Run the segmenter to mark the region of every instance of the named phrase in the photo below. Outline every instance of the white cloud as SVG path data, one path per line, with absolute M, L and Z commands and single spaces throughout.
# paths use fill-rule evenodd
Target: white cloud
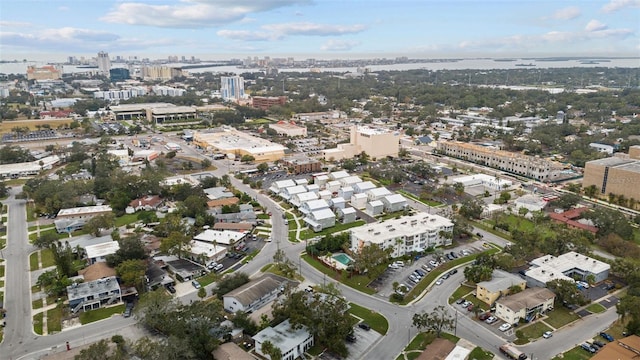
M 515 49 L 529 49 L 539 47 L 544 44 L 552 43 L 557 44 L 581 42 L 585 42 L 597 39 L 604 39 L 619 40 L 624 39 L 634 34 L 633 30 L 629 29 L 610 29 L 607 25 L 596 20 L 591 20 L 582 31 L 551 31 L 543 34 L 531 35 L 517 35 L 501 38 L 476 41 L 463 41 L 458 44 L 458 48 L 463 49 L 479 49 L 491 47 L 496 50 Z
M 561 20 L 570 20 L 576 18 L 581 15 L 581 11 L 578 7 L 572 6 L 573 7 L 568 7 L 560 9 L 554 12 L 551 16 L 552 19 Z
M 308 4 L 311 0 L 183 0 L 177 5 L 159 5 L 136 2 L 126 2 L 120 3 L 100 20 L 111 23 L 122 23 L 132 25 L 139 25 L 172 28 L 187 28 L 214 27 L 227 24 L 241 20 L 252 13 L 267 11 L 282 7 L 293 5 Z
M 336 39 L 330 39 L 321 46 L 321 50 L 326 51 L 348 51 L 357 46 L 361 43 L 357 41 L 344 40 Z
M 586 24 L 585 31 L 589 32 L 598 31 L 604 30 L 608 28 L 606 24 L 600 22 L 600 21 L 593 19 L 595 20 L 591 20 L 587 25 Z
M 602 7 L 602 11 L 607 12 L 607 13 L 616 11 L 629 7 L 640 7 L 640 0 L 610 0 L 609 2 Z
M 278 40 L 290 36 L 298 36 L 302 35 L 311 36 L 334 36 L 358 33 L 366 29 L 364 25 L 357 24 L 355 25 L 344 25 L 322 24 L 304 22 L 302 23 L 293 23 L 269 24 L 261 26 L 261 30 L 256 31 L 242 30 L 221 30 L 217 32 L 217 35 L 230 39 L 248 41 L 269 41 Z

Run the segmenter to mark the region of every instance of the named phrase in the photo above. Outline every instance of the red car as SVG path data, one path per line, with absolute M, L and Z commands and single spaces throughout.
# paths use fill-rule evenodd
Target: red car
M 467 309 L 468 311 L 472 311 L 474 307 L 474 305 L 472 304 L 468 306 Z

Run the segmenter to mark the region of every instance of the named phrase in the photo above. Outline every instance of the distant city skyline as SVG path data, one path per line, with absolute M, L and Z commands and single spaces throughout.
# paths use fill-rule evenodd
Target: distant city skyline
M 316 0 L 203 0 L 71 1 L 60 0 L 37 1 L 8 0 L 0 2 L 0 59 L 5 60 L 24 59 L 46 61 L 62 61 L 69 56 L 97 57 L 98 51 L 108 52 L 110 56 L 135 56 L 156 59 L 172 56 L 193 56 L 203 59 L 227 59 L 259 56 L 334 59 L 408 56 L 416 58 L 461 57 L 604 56 L 640 56 L 640 0 L 565 1 L 553 2 L 542 0 L 517 1 L 499 0 L 484 2 L 469 0 L 328 1 Z

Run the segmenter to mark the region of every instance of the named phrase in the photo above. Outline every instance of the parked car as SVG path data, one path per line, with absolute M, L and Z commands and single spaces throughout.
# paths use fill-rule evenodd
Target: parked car
M 487 312 L 479 315 L 479 320 L 484 321 L 488 319 L 491 315 L 491 313 Z
M 466 309 L 468 310 L 466 311 L 473 311 L 474 307 L 474 304 L 470 304 Z
M 584 344 L 581 344 L 581 348 L 591 353 L 595 353 L 597 350 L 593 347 L 590 345 L 586 343 L 582 343 Z
M 210 262 L 207 266 L 207 269 L 212 270 L 218 265 L 215 261 L 214 262 Z
M 409 277 L 410 280 L 414 282 L 418 282 L 419 280 L 414 274 L 410 274 Z
M 442 279 L 446 280 L 447 279 L 451 276 L 450 275 L 449 273 L 445 273 L 442 277 Z
M 217 264 L 214 268 L 213 270 L 217 272 L 222 270 L 224 267 L 224 265 L 222 264 Z
M 458 258 L 458 257 L 453 251 L 449 253 L 451 254 L 450 255 L 454 258 Z
M 436 267 L 438 266 L 438 263 L 436 261 L 432 260 L 430 260 L 429 263 L 431 266 Z
M 465 300 L 465 302 L 464 300 L 461 304 L 461 307 L 465 308 L 469 306 L 472 303 L 470 302 Z
M 547 331 L 543 333 L 542 337 L 546 339 L 550 338 L 554 335 L 553 334 L 551 331 Z
M 435 284 L 437 285 L 441 285 L 444 281 L 442 278 L 438 280 L 437 280 Z
M 425 272 L 419 269 L 416 269 L 415 272 L 416 272 L 422 277 L 423 277 L 427 274 Z
M 135 304 L 131 302 L 127 302 L 126 305 L 125 310 L 123 314 L 124 317 L 127 318 L 131 316 L 134 305 Z
M 462 298 L 461 298 L 457 300 L 456 303 L 457 304 L 459 305 L 465 302 L 466 301 Z
M 604 347 L 605 345 L 605 344 L 599 341 L 595 340 L 594 339 L 593 344 L 599 347 L 600 348 Z
M 364 322 L 360 322 L 358 325 L 358 327 L 364 330 L 369 331 L 371 329 L 370 325 Z
M 174 286 L 172 285 L 167 285 L 166 287 L 168 291 L 172 294 L 175 294 L 176 292 L 176 290 Z
M 511 329 L 512 325 L 508 323 L 505 323 L 501 325 L 498 329 L 503 332 L 507 331 L 507 330 Z
M 346 341 L 352 343 L 356 342 L 357 338 L 356 337 L 353 333 L 351 333 L 346 336 Z
M 600 332 L 600 334 L 599 335 L 605 339 L 610 342 L 614 341 L 614 338 L 609 334 L 604 332 Z
M 494 316 L 491 316 L 484 321 L 488 324 L 492 324 L 498 321 L 498 318 Z
M 194 280 L 193 279 L 192 284 L 196 289 L 200 289 L 201 288 L 201 284 L 196 280 Z
M 447 274 L 452 275 L 453 275 L 457 273 L 458 271 L 457 269 L 453 269 Z
M 305 291 L 309 293 L 313 293 L 314 291 L 313 287 L 310 284 L 308 287 L 304 289 Z

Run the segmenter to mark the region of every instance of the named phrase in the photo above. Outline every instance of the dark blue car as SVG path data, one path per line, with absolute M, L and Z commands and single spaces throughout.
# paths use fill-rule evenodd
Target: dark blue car
M 610 342 L 614 341 L 614 339 L 610 334 L 603 332 L 602 331 L 599 335 L 605 339 Z

